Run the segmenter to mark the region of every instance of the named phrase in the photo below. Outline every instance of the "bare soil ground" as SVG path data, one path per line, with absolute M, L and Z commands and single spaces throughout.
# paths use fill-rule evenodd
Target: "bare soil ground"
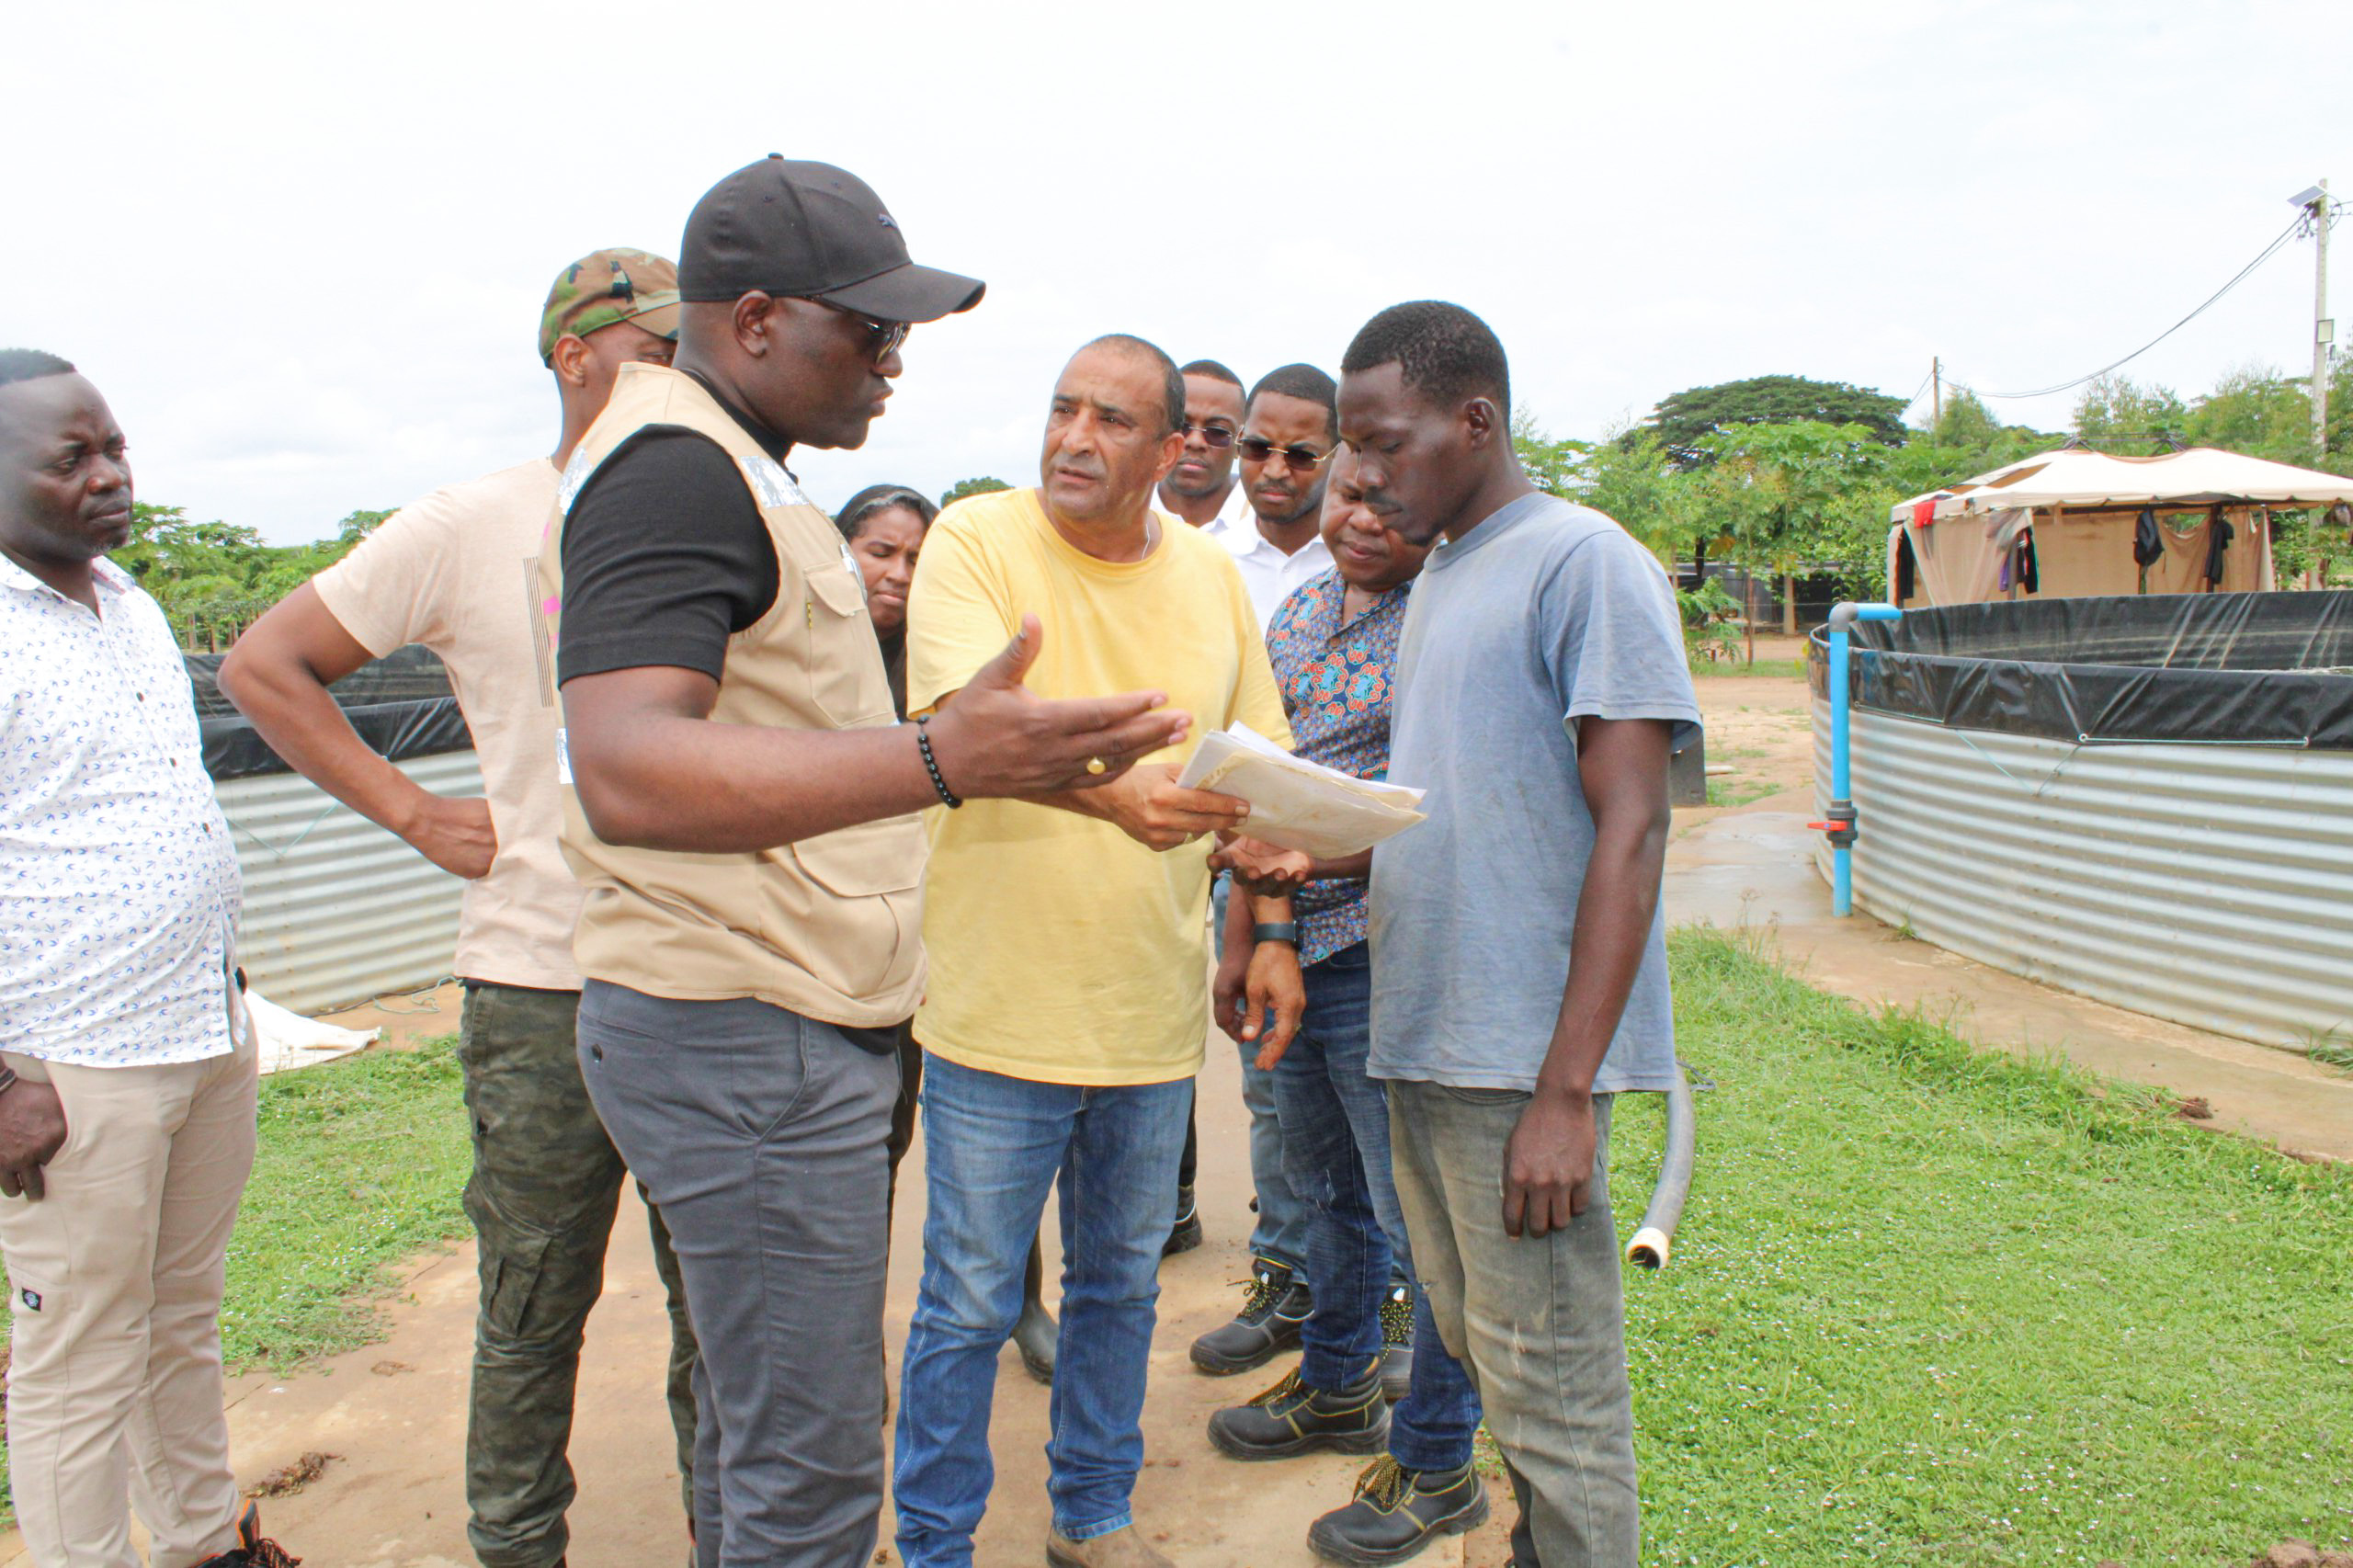
M 2318 1153 L 2353 1154 L 2353 1082 L 2274 1053 L 2161 1024 L 2013 980 L 1861 921 L 1833 923 L 1810 863 L 1811 738 L 1805 687 L 1796 676 L 1711 675 L 1698 681 L 1712 762 L 1732 766 L 1718 781 L 1745 804 L 1678 811 L 1667 886 L 1670 919 L 1775 925 L 1789 955 L 1818 983 L 1857 997 L 1952 1008 L 1962 1029 L 1997 1049 L 2062 1051 L 2093 1066 L 2210 1101 L 2218 1121 Z M 358 1568 L 459 1568 L 473 1561 L 466 1543 L 460 1461 L 475 1286 L 471 1245 L 419 1259 L 391 1310 L 389 1338 L 286 1379 L 254 1372 L 233 1381 L 231 1420 L 241 1478 L 279 1492 L 264 1505 L 272 1532 L 310 1561 Z M 1235 1054 L 1220 1038 L 1201 1080 L 1201 1198 L 1209 1244 L 1165 1266 L 1138 1520 L 1184 1568 L 1306 1568 L 1308 1522 L 1344 1502 L 1361 1460 L 1328 1456 L 1251 1466 L 1222 1459 L 1202 1436 L 1211 1412 L 1256 1392 L 1285 1369 L 1213 1381 L 1191 1369 L 1186 1346 L 1234 1309 L 1246 1264 L 1249 1177 Z M 608 1263 L 606 1295 L 588 1328 L 573 1450 L 579 1483 L 570 1561 L 578 1568 L 678 1560 L 686 1548 L 661 1386 L 667 1335 L 639 1207 L 627 1194 Z M 1043 1490 L 1046 1397 L 1007 1350 L 999 1375 L 993 1432 L 998 1480 L 977 1553 L 984 1563 L 1038 1562 L 1048 1517 Z M 388 1043 L 455 1030 L 455 987 L 336 1016 L 346 1025 L 386 1024 Z M 1505 1568 L 1511 1508 L 1507 1490 L 1494 1483 L 1491 1523 L 1416 1559 L 1430 1568 Z M 920 1255 L 920 1203 L 898 1213 L 885 1342 L 903 1344 Z M 0 1538 L 0 1565 L 25 1562 L 14 1535 Z M 1798 655 L 1767 640 L 1759 660 Z M 920 1193 L 920 1142 L 906 1177 Z

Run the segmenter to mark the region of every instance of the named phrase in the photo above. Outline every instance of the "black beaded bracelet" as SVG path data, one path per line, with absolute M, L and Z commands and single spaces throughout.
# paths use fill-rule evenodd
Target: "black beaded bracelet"
M 937 762 L 927 733 L 927 726 L 930 715 L 926 714 L 916 719 L 918 746 L 922 759 L 940 801 L 950 809 L 960 808 L 964 802 L 949 787 Z

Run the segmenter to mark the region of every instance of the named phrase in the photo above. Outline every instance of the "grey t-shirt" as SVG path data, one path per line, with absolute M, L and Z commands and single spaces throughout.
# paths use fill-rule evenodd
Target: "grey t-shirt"
M 1594 835 L 1569 722 L 1586 716 L 1675 721 L 1678 747 L 1699 721 L 1672 593 L 1659 563 L 1610 517 L 1541 494 L 1515 501 L 1427 558 L 1401 632 L 1390 781 L 1426 789 L 1428 820 L 1377 847 L 1369 900 L 1373 978 L 1371 1075 L 1461 1086 L 1531 1090 L 1551 1041 L 1568 975 L 1572 932 Z M 1673 1083 L 1675 1054 L 1662 915 L 1654 923 L 1618 1030 L 1594 1085 L 1597 1091 L 1664 1090 Z

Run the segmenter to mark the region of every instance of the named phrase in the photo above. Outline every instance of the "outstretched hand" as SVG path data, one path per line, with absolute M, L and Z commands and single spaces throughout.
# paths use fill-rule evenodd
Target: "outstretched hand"
M 1167 709 L 1165 693 L 1147 690 L 1101 698 L 1051 699 L 1040 698 L 1023 685 L 1042 644 L 1042 629 L 1035 615 L 1026 615 L 1013 641 L 943 705 L 928 727 L 935 756 L 949 788 L 963 798 L 1011 797 L 1098 788 L 1118 781 L 1142 756 L 1182 740 L 1191 725 L 1190 714 Z
M 1211 869 L 1231 872 L 1238 888 L 1260 898 L 1288 898 L 1313 876 L 1314 860 L 1304 852 L 1282 848 L 1239 834 L 1221 834 L 1221 846 L 1210 856 Z

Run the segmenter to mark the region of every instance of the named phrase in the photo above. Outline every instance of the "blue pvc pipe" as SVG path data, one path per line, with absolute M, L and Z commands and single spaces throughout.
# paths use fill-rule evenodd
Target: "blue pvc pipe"
M 1902 610 L 1891 605 L 1842 602 L 1833 608 L 1829 621 L 1828 697 L 1833 732 L 1831 823 L 1835 825 L 1852 824 L 1849 724 L 1849 631 L 1857 621 L 1892 621 L 1901 619 Z M 1834 845 L 1833 900 L 1835 916 L 1847 917 L 1852 911 L 1851 849 L 1847 845 Z

